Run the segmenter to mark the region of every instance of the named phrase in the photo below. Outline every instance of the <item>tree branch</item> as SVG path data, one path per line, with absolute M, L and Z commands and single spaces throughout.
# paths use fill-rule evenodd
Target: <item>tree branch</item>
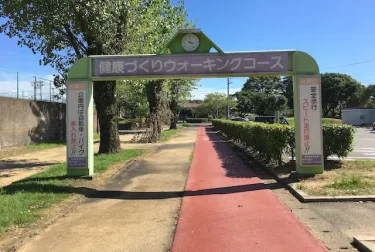
M 83 56 L 80 49 L 82 45 L 79 42 L 75 35 L 71 32 L 70 28 L 67 23 L 65 26 L 64 24 L 65 34 L 69 40 L 77 56 L 77 58 L 82 58 Z

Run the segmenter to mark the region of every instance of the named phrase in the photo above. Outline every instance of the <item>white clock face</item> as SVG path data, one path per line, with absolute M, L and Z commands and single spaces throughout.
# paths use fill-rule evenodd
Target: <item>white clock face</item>
M 198 48 L 199 44 L 199 38 L 194 34 L 186 34 L 182 39 L 181 46 L 182 44 L 183 49 L 189 52 L 193 52 L 194 51 Z

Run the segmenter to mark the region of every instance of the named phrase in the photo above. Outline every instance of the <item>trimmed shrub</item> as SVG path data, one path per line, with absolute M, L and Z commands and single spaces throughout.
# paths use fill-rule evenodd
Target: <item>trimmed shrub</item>
M 278 124 L 269 124 L 250 122 L 239 122 L 224 120 L 213 120 L 213 126 L 225 134 L 230 138 L 239 141 L 254 151 L 258 152 L 261 156 L 267 158 L 268 161 L 272 160 L 280 161 L 282 153 L 285 152 L 289 154 L 293 157 L 295 156 L 295 131 L 294 127 Z M 339 157 L 346 157 L 353 149 L 353 147 L 355 128 L 348 125 L 323 125 L 323 147 L 324 157 L 326 160 L 328 156 L 335 155 Z
M 355 130 L 354 126 L 346 125 L 338 125 L 330 124 L 332 125 L 325 124 L 327 125 L 323 125 L 323 146 L 324 156 L 326 160 L 328 156 L 335 155 L 339 157 L 346 157 L 353 150 L 353 146 Z
M 188 123 L 204 123 L 209 121 L 208 118 L 187 118 L 186 121 Z
M 250 122 L 240 122 L 224 120 L 213 120 L 213 126 L 217 129 L 221 131 L 229 137 L 238 140 L 252 150 L 257 152 L 261 157 L 265 158 L 269 161 L 273 160 L 280 161 L 282 153 L 288 146 L 288 138 L 290 134 L 290 127 L 285 125 L 277 124 L 269 124 Z

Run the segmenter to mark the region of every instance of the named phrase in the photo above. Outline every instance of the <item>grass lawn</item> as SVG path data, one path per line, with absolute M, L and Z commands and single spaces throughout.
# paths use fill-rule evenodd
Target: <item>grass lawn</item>
M 40 143 L 36 143 L 25 146 L 26 149 L 32 151 L 36 151 L 48 149 L 53 148 L 61 147 L 65 146 L 65 141 L 49 141 L 51 142 Z
M 322 118 L 322 123 L 325 124 L 342 124 L 342 120 L 341 119 L 327 118 Z M 294 117 L 289 117 L 291 118 L 286 118 L 286 119 L 291 126 L 295 126 L 295 124 Z
M 367 160 L 357 160 L 355 161 L 330 161 L 326 166 L 326 170 L 324 173 L 308 179 L 303 180 L 297 183 L 297 187 L 310 195 L 334 196 L 345 195 L 375 195 L 375 161 Z
M 36 151 L 48 149 L 60 147 L 62 147 L 66 145 L 66 142 L 64 141 L 48 141 L 50 142 L 36 143 L 25 146 L 25 149 L 31 151 Z M 100 134 L 94 134 L 94 140 L 99 140 L 100 138 Z
M 70 196 L 77 190 L 74 186 L 84 187 L 87 181 L 80 179 L 73 179 L 65 177 L 66 171 L 66 163 L 55 165 L 44 171 L 0 189 L 0 232 L 4 232 L 12 227 L 21 226 L 31 223 L 42 215 L 42 210 L 62 201 Z M 100 155 L 94 156 L 94 169 L 95 173 L 99 173 L 103 172 L 113 165 L 123 162 L 141 155 L 147 150 L 130 149 L 132 150 L 125 150 L 116 154 Z
M 178 126 L 177 130 L 175 129 L 170 130 L 172 129 L 170 129 L 162 131 L 160 141 L 163 142 L 167 141 L 168 140 L 172 137 L 176 135 L 179 131 L 180 130 L 186 127 L 190 127 L 188 126 L 187 126 L 181 125 L 183 126 Z
M 100 140 L 100 134 L 98 134 L 94 133 L 94 137 L 93 135 L 94 140 Z

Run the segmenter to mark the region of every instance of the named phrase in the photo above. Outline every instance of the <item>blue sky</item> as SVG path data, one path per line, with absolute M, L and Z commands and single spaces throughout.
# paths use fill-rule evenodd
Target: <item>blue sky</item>
M 197 27 L 202 29 L 224 52 L 295 49 L 307 52 L 316 59 L 322 72 L 336 72 L 345 73 L 350 75 L 365 85 L 375 83 L 375 19 L 373 18 L 375 6 L 375 0 L 316 0 L 312 1 L 290 0 L 188 0 L 184 0 L 190 19 L 197 19 Z M 0 93 L 4 91 L 5 84 L 9 86 L 13 83 L 2 81 L 1 76 L 4 72 L 3 68 L 49 78 L 55 72 L 49 67 L 39 66 L 40 55 L 33 55 L 30 49 L 17 46 L 17 41 L 0 34 L 0 43 L 2 51 L 0 66 Z M 205 79 L 200 81 L 201 87 L 194 93 L 196 98 L 203 98 L 205 93 L 217 91 L 226 92 L 226 79 Z M 240 89 L 245 80 L 244 78 L 232 78 L 231 93 Z M 371 60 L 371 62 L 344 67 L 334 68 L 335 67 Z M 31 78 L 24 75 L 25 82 Z

